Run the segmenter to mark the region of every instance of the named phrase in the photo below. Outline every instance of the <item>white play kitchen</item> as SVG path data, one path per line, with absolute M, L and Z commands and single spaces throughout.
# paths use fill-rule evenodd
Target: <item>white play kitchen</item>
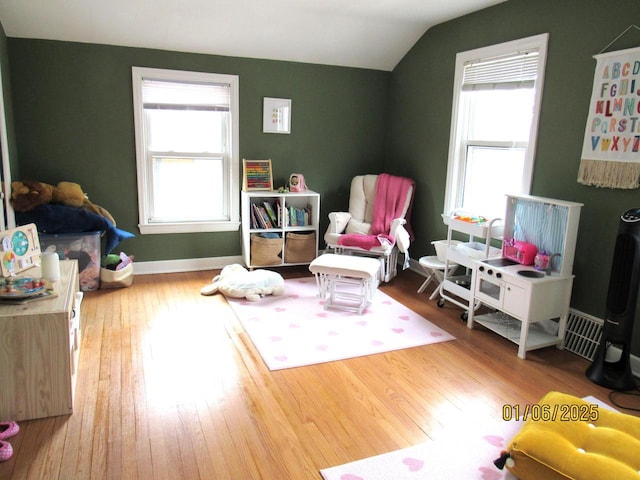
M 449 228 L 447 258 L 452 257 L 472 274 L 462 294 L 468 298 L 466 317 L 468 327 L 473 328 L 475 324 L 479 324 L 518 344 L 518 357 L 525 359 L 527 351 L 554 345 L 562 348 L 567 322 L 573 279 L 572 272 L 580 213 L 582 204 L 540 197 L 508 195 L 506 212 L 502 230 L 502 249 L 489 248 L 493 236 L 492 229 L 476 221 L 464 226 L 465 222 L 458 219 L 449 222 Z M 469 262 L 460 258 L 464 255 L 465 243 L 457 244 L 452 243 L 452 228 L 457 228 L 462 233 L 470 234 L 470 244 L 477 247 L 478 233 L 483 234 L 486 247 L 479 249 L 487 254 L 477 258 L 469 257 Z M 477 312 L 482 305 L 490 308 L 481 310 L 490 312 L 481 314 Z M 441 287 L 441 292 L 447 292 L 447 280 Z M 450 299 L 443 293 L 443 299 Z

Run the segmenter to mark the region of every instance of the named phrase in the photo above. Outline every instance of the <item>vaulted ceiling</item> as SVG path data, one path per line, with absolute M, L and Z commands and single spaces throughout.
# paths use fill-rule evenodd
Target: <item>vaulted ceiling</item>
M 431 26 L 500 3 L 504 0 L 198 0 L 4 0 L 0 4 L 0 20 L 8 37 L 45 39 L 152 48 L 167 50 L 367 68 L 391 71 L 414 44 Z

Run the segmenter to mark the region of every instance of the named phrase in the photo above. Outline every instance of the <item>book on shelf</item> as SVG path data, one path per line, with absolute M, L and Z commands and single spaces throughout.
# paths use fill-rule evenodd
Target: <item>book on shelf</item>
M 275 226 L 279 227 L 280 225 L 275 211 L 274 210 L 273 205 L 268 201 L 264 201 L 264 207 L 273 226 Z
M 289 207 L 288 217 L 290 226 L 307 226 L 311 225 L 311 211 L 309 207 L 305 208 Z
M 254 228 L 260 228 L 264 229 L 273 228 L 268 216 L 264 207 L 261 207 L 255 203 L 251 203 L 251 209 L 256 220 L 256 224 Z

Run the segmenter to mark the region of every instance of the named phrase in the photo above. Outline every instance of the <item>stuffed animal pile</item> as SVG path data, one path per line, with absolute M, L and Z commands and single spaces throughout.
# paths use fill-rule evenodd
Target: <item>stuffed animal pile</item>
M 82 208 L 106 218 L 115 226 L 115 221 L 107 210 L 99 206 L 92 203 L 84 192 L 79 184 L 72 182 L 60 182 L 55 186 L 47 184 L 42 182 L 29 180 L 11 182 L 12 189 L 11 202 L 15 211 L 19 213 L 26 212 L 32 210 L 38 206 L 52 203 L 65 205 L 71 207 Z
M 212 295 L 219 292 L 227 297 L 236 298 L 245 298 L 250 301 L 257 301 L 261 298 L 267 295 L 282 295 L 285 291 L 284 280 L 282 276 L 275 272 L 267 270 L 259 270 L 249 271 L 239 264 L 232 264 L 223 268 L 220 274 L 216 276 L 212 279 L 212 283 L 202 288 L 200 292 L 203 295 Z

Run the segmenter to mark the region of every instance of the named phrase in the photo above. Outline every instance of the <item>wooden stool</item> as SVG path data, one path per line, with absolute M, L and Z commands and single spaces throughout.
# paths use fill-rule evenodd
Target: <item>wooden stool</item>
M 428 275 L 426 279 L 416 292 L 418 293 L 422 293 L 432 281 L 438 281 L 438 286 L 434 290 L 428 299 L 433 300 L 438 295 L 439 287 L 443 280 L 445 275 L 446 264 L 439 260 L 437 256 L 424 256 L 419 259 L 419 263 Z M 458 266 L 459 265 L 449 262 L 449 271 L 447 272 L 447 276 L 451 276 Z
M 348 255 L 324 254 L 312 261 L 308 269 L 315 275 L 319 290 L 319 297 L 328 298 L 323 308 L 328 309 L 352 310 L 360 314 L 370 303 L 378 284 L 380 264 L 379 260 L 371 258 Z

